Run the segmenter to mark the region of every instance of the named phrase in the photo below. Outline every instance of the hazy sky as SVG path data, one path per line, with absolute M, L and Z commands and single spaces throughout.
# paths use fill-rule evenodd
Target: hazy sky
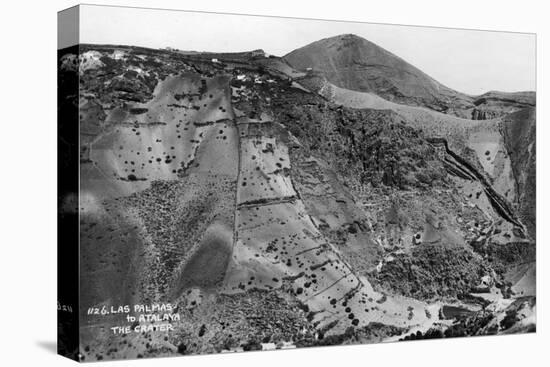
M 350 32 L 371 41 L 409 62 L 448 87 L 470 94 L 480 94 L 490 90 L 510 91 L 535 90 L 536 75 L 535 71 L 536 51 L 535 35 L 530 34 L 478 31 L 376 24 L 233 15 L 130 8 L 91 6 L 81 6 L 80 29 L 80 43 L 136 45 L 155 48 L 172 47 L 184 50 L 207 51 L 245 51 L 260 48 L 271 54 L 282 56 L 295 49 L 320 39 Z

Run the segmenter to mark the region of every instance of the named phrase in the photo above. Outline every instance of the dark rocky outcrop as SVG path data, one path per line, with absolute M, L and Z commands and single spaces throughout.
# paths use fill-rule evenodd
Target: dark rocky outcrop
M 455 298 L 463 294 L 469 293 L 479 282 L 489 269 L 484 263 L 482 258 L 465 248 L 451 248 L 429 245 L 416 247 L 410 254 L 402 254 L 395 256 L 394 260 L 384 263 L 379 272 L 371 275 L 380 286 L 406 296 L 425 300 L 447 298 Z
M 492 91 L 476 97 L 474 101 L 475 108 L 472 111 L 472 120 L 484 120 L 491 119 L 515 112 L 525 108 L 534 107 L 536 104 L 536 96 L 535 92 L 521 92 L 509 93 L 494 91 Z
M 443 138 L 426 138 L 432 144 L 439 145 L 443 145 L 447 154 L 452 158 L 452 160 L 445 158 L 449 171 L 458 176 L 465 179 L 479 181 L 483 186 L 486 194 L 494 210 L 503 218 L 513 224 L 521 228 L 523 227 L 510 207 L 506 199 L 499 194 L 495 190 L 484 175 L 465 159 L 451 150 L 448 145 L 447 140 Z
M 519 195 L 516 203 L 514 203 L 532 238 L 536 238 L 536 113 L 535 108 L 530 107 L 505 116 L 502 123 L 502 133 L 504 137 L 506 147 L 512 163 L 512 169 Z

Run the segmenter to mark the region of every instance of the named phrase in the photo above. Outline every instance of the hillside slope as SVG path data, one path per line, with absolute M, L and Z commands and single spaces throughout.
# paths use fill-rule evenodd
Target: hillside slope
M 284 60 L 245 53 L 212 56 L 121 46 L 83 45 L 79 55 L 69 54 L 60 59 L 60 74 L 79 74 L 81 91 L 67 101 L 80 107 L 80 174 L 82 357 L 89 360 L 261 349 L 276 346 L 306 346 L 387 341 L 427 335 L 446 336 L 489 334 L 533 330 L 534 286 L 534 242 L 524 231 L 521 214 L 499 180 L 534 163 L 534 154 L 525 155 L 524 142 L 533 140 L 534 130 L 523 130 L 524 114 L 511 115 L 508 135 L 521 138 L 505 140 L 499 130 L 502 120 L 472 121 L 421 107 L 387 101 L 375 93 L 351 91 L 291 68 Z M 166 302 L 176 306 L 181 319 L 173 321 L 173 332 L 131 333 L 122 338 L 109 332 L 111 325 L 120 323 L 120 314 L 97 318 L 86 313 L 87 307 Z M 522 310 L 516 320 L 499 323 L 510 308 Z M 516 152 L 508 160 L 503 149 Z M 153 327 L 152 323 L 142 322 L 139 327 Z
M 372 92 L 387 100 L 412 105 L 425 106 L 437 111 L 448 112 L 467 117 L 467 110 L 473 107 L 471 97 L 448 88 L 397 56 L 367 40 L 352 34 L 346 34 L 317 41 L 289 53 L 283 57 L 292 66 L 300 70 L 311 68 L 313 72 L 319 72 L 335 85 L 339 87 L 362 92 Z
M 536 112 L 535 108 L 527 108 L 508 115 L 503 120 L 503 133 L 506 146 L 510 155 L 511 165 L 515 180 L 517 184 L 518 196 L 515 202 L 519 210 L 520 215 L 526 224 L 532 237 L 536 238 L 536 131 Z

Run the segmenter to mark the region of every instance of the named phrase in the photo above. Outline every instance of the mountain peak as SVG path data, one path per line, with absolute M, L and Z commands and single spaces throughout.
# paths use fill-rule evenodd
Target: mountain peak
M 352 39 L 361 40 L 365 40 L 364 38 L 352 33 L 349 33 L 345 34 L 341 34 L 331 38 L 346 39 Z
M 331 46 L 340 45 L 344 45 L 348 46 L 355 45 L 364 47 L 369 48 L 367 47 L 372 47 L 376 48 L 381 51 L 388 52 L 382 48 L 374 43 L 360 36 L 350 33 L 342 34 L 322 39 L 318 41 L 312 43 L 312 45 L 315 44 Z
M 331 40 L 331 39 L 335 40 L 339 39 L 343 40 L 347 39 L 364 40 L 365 40 L 364 38 L 352 33 L 345 33 L 347 34 L 342 34 L 331 37 L 325 38 L 327 40 Z
M 469 101 L 469 97 L 444 86 L 420 70 L 399 57 L 370 41 L 354 34 L 342 34 L 336 36 L 319 40 L 289 53 L 283 57 L 290 65 L 299 70 L 306 70 L 310 68 L 314 71 L 320 73 L 330 82 L 339 87 L 356 91 L 374 93 L 385 99 L 405 104 L 423 106 L 439 111 L 454 110 L 454 101 L 458 101 L 462 104 Z

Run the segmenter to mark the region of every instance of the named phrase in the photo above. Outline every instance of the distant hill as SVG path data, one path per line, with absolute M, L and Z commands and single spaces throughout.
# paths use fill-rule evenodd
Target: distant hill
M 294 67 L 303 70 L 310 68 L 314 71 L 322 73 L 326 78 L 336 86 L 357 91 L 374 93 L 388 100 L 400 103 L 423 106 L 442 112 L 458 110 L 465 110 L 472 107 L 472 97 L 448 88 L 399 57 L 367 40 L 352 34 L 346 34 L 317 41 L 289 53 L 284 58 Z
M 296 69 L 323 76 L 330 82 L 338 87 L 361 92 L 373 93 L 389 101 L 415 106 L 419 106 L 469 119 L 489 119 L 527 107 L 535 106 L 535 92 L 522 92 L 510 93 L 491 91 L 479 96 L 470 96 L 446 87 L 425 73 L 394 54 L 365 39 L 352 34 L 346 34 L 320 40 L 295 50 L 284 56 L 284 60 Z
M 536 104 L 536 93 L 532 91 L 518 92 L 511 93 L 495 91 L 490 91 L 475 98 L 474 102 L 475 108 L 472 112 L 472 119 L 489 119 L 500 116 L 504 113 L 512 113 L 525 108 L 533 108 Z

